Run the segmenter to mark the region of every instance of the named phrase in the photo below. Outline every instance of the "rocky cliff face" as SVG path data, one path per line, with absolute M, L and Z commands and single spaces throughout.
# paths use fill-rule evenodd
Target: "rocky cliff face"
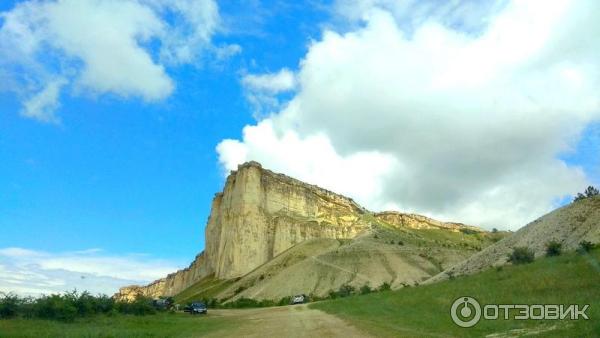
M 248 162 L 240 166 L 228 176 L 223 192 L 215 196 L 206 230 L 206 250 L 198 256 L 190 266 L 144 287 L 134 286 L 122 288 L 115 296 L 120 299 L 133 299 L 138 294 L 153 297 L 175 295 L 204 277 L 211 275 L 218 279 L 229 279 L 241 277 L 286 250 L 299 243 L 308 239 L 318 238 L 349 239 L 370 228 L 370 224 L 361 216 L 367 211 L 350 199 L 326 190 L 265 169 L 255 162 Z
M 377 219 L 398 227 L 406 227 L 414 229 L 442 229 L 456 232 L 468 230 L 475 232 L 482 232 L 484 231 L 480 228 L 459 223 L 449 222 L 443 222 L 420 215 L 403 213 L 392 211 L 387 211 L 378 213 L 373 216 Z

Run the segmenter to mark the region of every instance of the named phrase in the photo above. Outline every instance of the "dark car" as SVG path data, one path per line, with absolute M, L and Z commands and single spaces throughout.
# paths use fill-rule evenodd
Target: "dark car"
M 184 308 L 184 312 L 188 312 L 191 314 L 207 314 L 207 308 L 205 304 L 200 302 L 194 302 Z

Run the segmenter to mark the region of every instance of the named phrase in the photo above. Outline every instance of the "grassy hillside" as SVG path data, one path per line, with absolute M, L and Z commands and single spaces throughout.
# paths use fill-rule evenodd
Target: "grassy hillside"
M 176 302 L 181 304 L 185 304 L 196 300 L 218 298 L 218 296 L 222 291 L 230 286 L 234 281 L 222 280 L 215 279 L 211 276 L 202 279 L 188 288 L 183 291 L 174 297 Z
M 489 269 L 477 275 L 461 277 L 431 285 L 406 288 L 399 290 L 316 303 L 309 306 L 336 315 L 377 336 L 404 336 L 413 337 L 432 336 L 465 336 L 478 337 L 494 334 L 498 337 L 519 336 L 537 331 L 541 336 L 563 337 L 568 336 L 589 337 L 596 336 L 600 331 L 600 251 L 596 250 L 586 256 L 570 253 L 557 257 L 539 259 L 532 264 Z M 461 296 L 472 296 L 483 304 L 591 304 L 586 313 L 591 320 L 565 321 L 482 320 L 473 328 L 460 328 L 451 321 L 450 308 L 454 300 Z

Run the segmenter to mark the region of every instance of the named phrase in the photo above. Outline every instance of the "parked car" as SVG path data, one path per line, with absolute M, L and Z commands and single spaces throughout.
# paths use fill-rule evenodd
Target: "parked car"
M 160 310 L 164 310 L 172 308 L 173 302 L 172 298 L 167 298 L 165 299 L 157 299 L 153 300 L 153 306 L 158 309 Z
M 306 295 L 302 294 L 300 295 L 296 295 L 292 297 L 291 302 L 292 305 L 298 304 L 302 304 L 306 302 L 307 302 L 308 298 Z
M 184 312 L 188 312 L 191 314 L 207 314 L 207 309 L 206 304 L 199 302 L 194 302 L 184 308 Z

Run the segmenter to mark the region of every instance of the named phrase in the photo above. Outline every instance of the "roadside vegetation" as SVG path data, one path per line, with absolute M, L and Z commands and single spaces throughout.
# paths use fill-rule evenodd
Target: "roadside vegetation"
M 415 288 L 404 288 L 399 290 L 344 298 L 311 304 L 311 308 L 319 309 L 338 316 L 364 330 L 378 336 L 455 336 L 476 337 L 494 334 L 501 336 L 520 336 L 537 332 L 539 336 L 549 337 L 584 336 L 596 336 L 600 329 L 600 253 L 591 242 L 582 242 L 576 252 L 561 252 L 560 256 L 550 255 L 530 262 L 530 254 L 523 255 L 521 250 L 515 261 L 530 263 L 506 265 L 501 268 L 491 268 L 479 274 L 454 278 L 447 281 Z M 473 328 L 460 328 L 452 322 L 449 311 L 454 300 L 463 296 L 472 296 L 482 304 L 590 304 L 587 314 L 590 319 L 576 321 L 536 320 L 482 320 Z
M 37 298 L 31 297 L 23 297 L 10 293 L 0 293 L 0 319 L 17 318 L 32 319 L 37 318 L 70 322 L 78 318 L 89 317 L 97 315 L 104 315 L 111 316 L 119 314 L 128 314 L 141 316 L 155 314 L 158 312 L 168 310 L 163 306 L 157 306 L 156 302 L 149 298 L 139 297 L 135 300 L 131 302 L 119 302 L 105 295 L 100 295 L 94 296 L 87 292 L 81 292 L 74 291 L 60 294 L 45 295 Z

